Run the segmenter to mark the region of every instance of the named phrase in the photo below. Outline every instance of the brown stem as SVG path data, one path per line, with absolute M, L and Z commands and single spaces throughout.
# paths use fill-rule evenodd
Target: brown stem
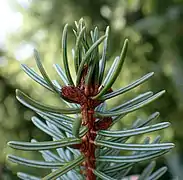
M 93 143 L 97 135 L 92 132 L 96 129 L 94 129 L 95 117 L 93 115 L 94 109 L 93 109 L 85 104 L 86 105 L 82 107 L 82 118 L 84 122 L 84 124 L 88 127 L 88 131 L 82 139 L 83 148 L 81 148 L 82 153 L 85 155 L 85 160 L 86 158 L 84 165 L 85 163 L 86 173 L 86 180 L 96 180 L 96 177 L 92 170 L 93 169 L 95 169 L 95 147 L 94 143 Z
M 85 158 L 85 161 L 81 164 L 85 167 L 85 171 L 84 173 L 86 176 L 86 180 L 96 180 L 96 177 L 92 170 L 96 168 L 96 164 L 95 153 L 96 147 L 94 143 L 96 136 L 96 131 L 103 129 L 107 129 L 111 124 L 112 122 L 112 118 L 105 118 L 101 119 L 96 122 L 96 118 L 94 116 L 94 110 L 101 102 L 101 101 L 90 99 L 92 98 L 89 97 L 94 96 L 98 93 L 99 87 L 100 86 L 94 83 L 92 85 L 88 86 L 85 85 L 84 78 L 86 76 L 87 72 L 87 67 L 85 67 L 83 71 L 83 73 L 80 84 L 77 87 L 73 86 L 66 86 L 62 88 L 62 96 L 63 96 L 67 99 L 75 103 L 77 103 L 81 105 L 82 125 L 88 127 L 88 132 L 82 137 L 82 141 L 81 144 L 77 145 L 73 145 L 73 149 L 74 148 L 80 149 L 80 152 L 84 154 Z M 111 89 L 108 91 L 112 91 Z

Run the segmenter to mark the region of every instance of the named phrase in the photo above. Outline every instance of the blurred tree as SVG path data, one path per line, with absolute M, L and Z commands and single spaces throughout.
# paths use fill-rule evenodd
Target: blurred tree
M 114 1 L 106 0 L 46 0 L 42 1 L 40 0 L 24 1 L 14 0 L 9 3 L 23 15 L 23 25 L 16 33 L 11 35 L 7 41 L 6 44 L 8 50 L 5 55 L 8 65 L 0 70 L 0 81 L 1 85 L 0 96 L 1 115 L 0 122 L 0 133 L 4 134 L 0 137 L 1 147 L 2 151 L 7 141 L 11 139 L 28 139 L 31 137 L 46 138 L 34 129 L 30 122 L 30 116 L 32 115 L 16 102 L 14 96 L 14 89 L 18 87 L 23 89 L 31 95 L 39 100 L 46 102 L 62 105 L 54 99 L 54 96 L 47 92 L 38 85 L 34 84 L 20 69 L 19 62 L 28 64 L 31 67 L 35 67 L 32 55 L 28 50 L 34 47 L 39 49 L 46 68 L 57 81 L 58 77 L 50 66 L 54 63 L 63 64 L 60 56 L 61 32 L 65 23 L 72 24 L 83 16 L 89 26 L 96 25 L 100 27 L 99 29 L 105 29 L 108 24 L 111 28 L 110 50 L 108 54 L 110 63 L 112 62 L 125 37 L 130 38 L 130 45 L 127 58 L 123 72 L 120 78 L 119 84 L 116 84 L 115 89 L 132 81 L 148 72 L 155 71 L 155 77 L 140 88 L 136 88 L 131 94 L 126 94 L 115 101 L 116 104 L 132 96 L 135 97 L 137 92 L 141 92 L 148 87 L 156 92 L 157 90 L 166 89 L 167 91 L 166 95 L 157 102 L 151 105 L 143 111 L 139 111 L 126 118 L 129 118 L 120 124 L 128 126 L 131 122 L 137 116 L 144 118 L 152 112 L 158 110 L 162 113 L 160 121 L 167 120 L 172 122 L 172 128 L 165 132 L 164 136 L 167 140 L 174 138 L 177 145 L 176 151 L 180 153 L 183 152 L 183 132 L 181 128 L 183 125 L 182 116 L 183 118 L 183 78 L 183 53 L 182 49 L 183 45 L 183 0 L 151 0 L 147 1 L 143 0 L 118 0 Z M 70 60 L 72 60 L 71 52 L 73 40 L 73 36 L 69 36 L 70 54 Z M 28 54 L 24 57 L 16 56 L 19 51 Z M 9 108 L 12 112 L 6 112 Z M 38 91 L 33 90 L 39 88 Z M 45 96 L 41 96 L 44 92 Z M 26 119 L 26 121 L 21 120 Z

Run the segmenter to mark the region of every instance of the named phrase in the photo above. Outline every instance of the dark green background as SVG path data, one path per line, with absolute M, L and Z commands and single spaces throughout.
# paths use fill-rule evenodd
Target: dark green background
M 183 179 L 183 90 L 183 0 L 79 0 L 34 0 L 30 1 L 30 5 L 26 8 L 17 3 L 16 0 L 11 0 L 10 5 L 23 15 L 23 26 L 15 33 L 10 35 L 6 41 L 6 50 L 0 48 L 0 57 L 6 59 L 7 65 L 1 66 L 0 73 L 0 153 L 0 180 L 17 179 L 14 175 L 16 171 L 33 172 L 35 173 L 35 169 L 27 168 L 6 162 L 5 158 L 7 153 L 12 153 L 34 159 L 41 157 L 37 154 L 17 151 L 7 148 L 6 143 L 10 140 L 29 140 L 34 137 L 40 140 L 46 140 L 50 138 L 33 126 L 30 119 L 33 113 L 18 103 L 15 97 L 15 89 L 19 88 L 36 99 L 51 105 L 63 106 L 54 96 L 28 78 L 20 69 L 20 62 L 15 57 L 15 53 L 18 48 L 30 44 L 40 52 L 45 66 L 52 79 L 59 79 L 52 66 L 53 63 L 58 63 L 62 65 L 61 50 L 61 40 L 62 30 L 65 22 L 74 27 L 74 22 L 83 16 L 89 29 L 98 26 L 102 35 L 107 25 L 110 25 L 110 44 L 108 54 L 108 64 L 107 68 L 109 68 L 115 56 L 119 54 L 125 36 L 130 40 L 128 53 L 124 67 L 117 82 L 114 86 L 114 89 L 124 86 L 136 79 L 149 72 L 154 71 L 155 75 L 152 79 L 141 86 L 113 101 L 109 101 L 109 107 L 116 105 L 127 99 L 134 97 L 139 93 L 151 90 L 154 92 L 165 89 L 166 93 L 165 95 L 142 110 L 133 113 L 122 121 L 116 128 L 128 127 L 136 117 L 146 117 L 155 111 L 160 111 L 161 116 L 157 122 L 170 121 L 172 126 L 166 130 L 159 132 L 165 141 L 171 141 L 176 144 L 176 148 L 164 158 L 159 158 L 157 167 L 166 164 L 170 167 L 164 179 Z M 71 48 L 74 46 L 74 36 L 70 28 L 69 45 L 69 54 L 72 68 Z M 35 67 L 33 56 L 21 61 L 31 67 Z M 141 172 L 142 168 L 146 163 L 135 167 L 131 173 L 136 173 Z M 37 174 L 45 172 L 40 171 L 36 171 Z M 150 134 L 153 137 L 158 134 Z M 10 169 L 14 169 L 12 174 Z

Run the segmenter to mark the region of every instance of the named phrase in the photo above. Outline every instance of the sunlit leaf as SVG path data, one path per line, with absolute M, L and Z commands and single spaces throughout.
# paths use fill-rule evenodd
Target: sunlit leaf
M 140 144 L 122 144 L 108 141 L 104 140 L 99 140 L 95 142 L 96 145 L 101 146 L 102 146 L 110 148 L 123 150 L 134 151 L 132 150 L 137 151 L 156 151 L 169 149 L 174 147 L 174 144 L 170 143 L 154 144 L 146 144 L 148 145 Z
M 87 63 L 91 54 L 95 49 L 96 48 L 98 47 L 105 38 L 107 36 L 103 35 L 105 36 L 100 37 L 90 48 L 86 53 L 83 58 L 80 64 L 77 74 L 76 85 L 78 85 L 80 81 L 81 77 L 81 74 L 84 67 L 85 63 Z
M 23 158 L 12 155 L 9 155 L 7 156 L 8 160 L 9 160 L 15 163 L 28 166 L 38 168 L 45 168 L 50 169 L 59 168 L 65 164 L 66 163 L 56 162 L 48 162 L 40 161 L 30 160 Z
M 32 69 L 27 66 L 28 65 L 22 64 L 21 66 L 25 73 L 34 80 L 41 85 L 47 89 L 53 92 L 54 92 L 54 91 L 44 79 Z
M 53 149 L 69 146 L 76 144 L 80 144 L 81 143 L 81 139 L 71 138 L 65 138 L 67 139 L 63 139 L 58 141 L 53 141 L 37 142 L 28 142 L 12 141 L 8 142 L 8 145 L 12 148 L 22 150 L 31 151 L 44 150 Z
M 20 179 L 27 180 L 41 180 L 41 178 L 30 175 L 25 173 L 19 172 L 18 171 L 17 175 Z
M 60 93 L 56 87 L 55 87 L 50 79 L 47 74 L 41 62 L 40 57 L 38 51 L 34 49 L 34 54 L 37 66 L 41 73 L 46 82 L 50 85 L 49 86 L 53 87 L 51 88 L 53 89 L 58 93 Z
M 164 173 L 165 175 L 166 170 L 167 172 L 167 167 L 163 167 L 159 169 L 151 175 L 148 179 L 149 180 L 156 180 L 160 178 Z
M 123 156 L 99 156 L 97 159 L 97 161 L 106 162 L 104 161 L 109 162 L 124 163 L 128 163 L 133 162 L 133 163 L 142 161 L 147 160 L 149 160 L 164 154 L 168 152 L 167 150 L 162 150 L 164 151 L 156 151 L 144 153 L 139 155 Z
M 19 90 L 16 90 L 16 95 L 17 99 L 21 102 L 25 102 L 25 103 L 33 106 L 41 110 L 48 112 L 63 114 L 70 114 L 79 113 L 80 111 L 80 109 L 72 108 L 67 109 L 63 109 L 55 107 L 47 106 L 49 105 L 44 105 L 39 102 L 35 100 L 34 100 Z
M 120 56 L 118 61 L 114 72 L 110 78 L 110 79 L 97 95 L 92 98 L 95 99 L 100 99 L 100 97 L 106 93 L 111 87 L 115 81 L 119 74 L 122 68 L 126 55 L 128 44 L 128 40 L 126 39 L 123 46 Z
M 110 110 L 106 112 L 95 112 L 96 116 L 100 116 L 104 117 L 115 116 L 122 114 L 124 114 L 132 112 L 138 109 L 143 107 L 152 102 L 161 96 L 166 92 L 164 90 L 154 95 L 139 103 L 133 106 L 129 107 L 123 109 L 118 111 L 114 111 L 110 112 Z
M 118 131 L 112 130 L 114 131 L 102 130 L 98 131 L 97 134 L 109 137 L 124 137 L 133 136 L 137 135 L 151 132 L 166 128 L 171 124 L 169 122 L 165 122 L 163 123 L 159 123 L 154 125 L 146 126 L 147 127 L 138 128 L 127 130 Z
M 155 161 L 152 161 L 143 171 L 139 177 L 139 179 L 137 180 L 143 180 L 148 179 L 148 178 L 151 174 L 155 167 L 156 163 Z
M 146 81 L 154 75 L 154 72 L 150 72 L 152 73 L 149 73 L 137 80 L 133 82 L 125 87 L 119 89 L 110 93 L 108 93 L 104 95 L 99 99 L 103 100 L 108 100 L 106 99 L 112 98 L 119 95 L 124 93 L 140 85 Z
M 99 68 L 100 66 L 100 70 L 99 73 L 100 71 L 99 78 L 99 84 L 103 83 L 102 82 L 105 70 L 106 63 L 107 57 L 107 50 L 108 42 L 109 30 L 109 26 L 107 26 L 105 33 L 106 37 L 104 41 L 103 49 L 102 56 L 102 57 L 100 61 L 101 62 Z
M 68 25 L 67 23 L 64 27 L 62 37 L 62 42 L 63 56 L 63 62 L 66 75 L 68 80 L 70 84 L 70 85 L 74 85 L 70 72 L 69 67 L 67 55 L 67 33 Z
M 42 179 L 43 180 L 50 180 L 55 179 L 61 176 L 69 171 L 79 165 L 84 161 L 84 157 L 82 156 L 79 157 L 73 161 L 70 162 L 65 165 L 57 170 L 49 174 Z

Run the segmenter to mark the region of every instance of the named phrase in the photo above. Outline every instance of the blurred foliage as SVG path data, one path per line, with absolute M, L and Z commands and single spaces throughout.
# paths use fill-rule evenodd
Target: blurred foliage
M 183 133 L 182 129 L 183 125 L 183 48 L 183 0 L 117 0 L 113 1 L 109 0 L 43 0 L 38 0 L 26 1 L 22 3 L 18 0 L 11 0 L 10 5 L 23 15 L 23 24 L 15 33 L 10 35 L 6 42 L 6 50 L 1 50 L 0 55 L 4 62 L 0 69 L 0 150 L 1 154 L 0 159 L 1 163 L 5 164 L 5 154 L 10 151 L 6 146 L 6 142 L 10 140 L 29 140 L 33 137 L 39 140 L 48 138 L 33 126 L 29 118 L 34 114 L 22 106 L 16 101 L 14 92 L 15 88 L 20 88 L 36 99 L 49 104 L 63 105 L 55 97 L 40 86 L 32 82 L 20 69 L 20 63 L 25 63 L 31 67 L 36 67 L 32 54 L 26 49 L 37 48 L 41 54 L 45 66 L 52 79 L 59 79 L 54 71 L 52 65 L 54 63 L 58 63 L 62 65 L 62 59 L 60 55 L 61 36 L 63 27 L 65 23 L 72 25 L 74 21 L 84 17 L 88 26 L 91 28 L 96 25 L 103 31 L 108 24 L 110 27 L 110 47 L 108 51 L 109 64 L 113 61 L 115 56 L 119 51 L 125 37 L 130 38 L 130 44 L 126 61 L 120 77 L 115 85 L 116 89 L 129 83 L 148 72 L 154 71 L 155 75 L 152 79 L 139 88 L 137 88 L 129 94 L 122 95 L 120 99 L 116 99 L 115 103 L 118 104 L 126 99 L 130 97 L 134 97 L 139 93 L 151 89 L 155 92 L 162 89 L 166 89 L 167 93 L 160 99 L 142 110 L 140 110 L 124 119 L 116 128 L 127 127 L 137 116 L 144 118 L 154 111 L 160 111 L 161 115 L 160 121 L 170 121 L 173 126 L 164 132 L 164 138 L 169 141 L 173 139 L 176 145 L 175 151 L 182 157 L 183 147 Z M 72 63 L 71 50 L 74 42 L 72 33 L 69 37 L 69 44 L 70 60 Z M 25 56 L 16 56 L 19 51 L 24 52 Z M 17 166 L 13 164 L 14 170 L 16 171 Z M 166 163 L 162 159 L 158 163 Z M 173 173 L 174 177 L 178 176 L 178 174 Z M 36 158 L 34 154 L 28 153 Z

